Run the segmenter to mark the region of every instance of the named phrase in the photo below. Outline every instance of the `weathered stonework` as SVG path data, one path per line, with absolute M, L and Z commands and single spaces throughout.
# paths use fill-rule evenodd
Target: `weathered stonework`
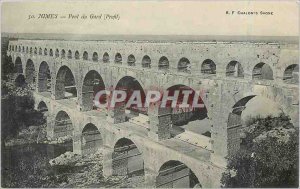
M 298 85 L 284 82 L 286 68 L 294 64 L 298 65 L 298 46 L 293 44 L 231 43 L 207 43 L 201 42 L 171 43 L 149 42 L 103 41 L 66 41 L 44 40 L 17 40 L 9 42 L 8 56 L 11 56 L 14 63 L 21 61 L 22 68 L 19 74 L 23 74 L 31 82 L 33 78 L 25 68 L 30 68 L 30 73 L 34 73 L 37 88 L 34 94 L 36 106 L 42 101 L 47 105 L 48 111 L 48 137 L 55 137 L 54 129 L 55 119 L 59 111 L 64 111 L 68 115 L 73 127 L 73 151 L 81 154 L 81 137 L 84 127 L 91 122 L 100 131 L 103 142 L 104 154 L 103 172 L 105 176 L 113 175 L 112 164 L 112 156 L 115 145 L 119 139 L 128 138 L 136 145 L 144 160 L 145 184 L 149 187 L 155 187 L 155 180 L 162 165 L 169 160 L 176 160 L 182 162 L 194 172 L 203 187 L 220 187 L 220 179 L 226 165 L 225 157 L 239 149 L 241 118 L 241 112 L 246 104 L 252 97 L 259 96 L 265 97 L 280 105 L 285 113 L 289 115 L 294 125 L 299 127 L 299 110 Z M 170 116 L 170 112 L 154 108 L 148 112 L 149 124 L 148 128 L 126 122 L 123 110 L 108 111 L 107 113 L 91 110 L 91 106 L 86 106 L 85 91 L 90 90 L 84 88 L 85 76 L 92 70 L 96 71 L 101 77 L 106 88 L 115 88 L 117 84 L 122 78 L 129 76 L 138 81 L 144 90 L 155 88 L 165 90 L 172 86 L 180 84 L 191 87 L 199 93 L 207 109 L 208 119 L 212 122 L 211 133 L 211 150 L 200 148 L 171 137 L 170 130 L 172 125 Z M 77 91 L 77 100 L 63 99 L 65 68 L 68 68 L 73 74 Z M 255 66 L 262 62 L 271 67 L 273 80 L 262 80 L 254 79 L 253 73 Z M 240 63 L 243 70 L 243 77 L 239 77 L 237 73 L 231 77 L 227 76 L 227 66 L 232 60 Z M 46 73 L 41 72 L 41 66 L 44 61 L 49 67 L 51 78 L 51 93 L 46 91 L 46 85 L 41 78 Z M 212 59 L 216 67 L 215 74 L 206 74 L 201 71 L 201 64 L 207 59 Z M 183 57 L 189 60 L 191 68 L 190 72 L 178 72 L 178 61 Z M 158 62 L 163 55 L 169 60 L 169 70 L 159 70 Z M 151 68 L 142 67 L 142 59 L 147 54 L 151 59 Z M 135 58 L 135 66 L 127 65 L 127 58 L 133 54 Z M 114 63 L 115 53 L 120 53 L 122 57 L 122 63 Z M 109 56 L 109 62 L 102 58 L 106 52 Z M 75 59 L 75 51 L 79 52 L 79 59 Z M 33 63 L 34 67 L 27 65 L 28 60 Z M 97 51 L 97 59 L 91 56 Z M 176 148 L 171 144 L 177 144 Z

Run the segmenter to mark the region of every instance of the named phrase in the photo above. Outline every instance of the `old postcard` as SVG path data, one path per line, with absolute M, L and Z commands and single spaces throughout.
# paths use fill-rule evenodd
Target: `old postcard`
M 151 1 L 3 1 L 1 5 L 1 187 L 8 188 L 156 188 L 267 188 L 298 188 L 299 176 L 299 4 L 296 0 L 286 1 Z

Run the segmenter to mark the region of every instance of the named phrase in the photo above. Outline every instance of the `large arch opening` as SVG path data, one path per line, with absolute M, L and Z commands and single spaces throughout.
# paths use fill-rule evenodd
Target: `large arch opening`
M 201 73 L 206 74 L 216 74 L 216 65 L 211 59 L 208 59 L 204 60 L 201 66 Z
M 135 66 L 135 62 L 136 62 L 134 55 L 132 55 L 132 54 L 128 56 L 127 62 L 128 66 Z
M 142 60 L 142 67 L 145 68 L 151 68 L 151 60 L 149 56 L 147 55 L 145 55 Z
M 115 88 L 115 90 L 121 90 L 125 91 L 127 96 L 124 102 L 117 103 L 115 107 L 117 110 L 125 109 L 125 121 L 130 121 L 130 119 L 135 118 L 133 117 L 147 115 L 147 108 L 144 108 L 146 97 L 144 90 L 139 82 L 134 78 L 130 76 L 126 76 L 121 79 L 118 82 Z M 125 107 L 131 96 L 133 96 L 134 92 L 136 92 L 140 94 L 141 98 L 142 106 L 139 107 L 137 104 L 133 104 L 127 107 Z
M 26 82 L 25 78 L 23 74 L 20 74 L 16 77 L 15 82 L 15 86 L 18 87 L 26 87 Z
M 115 63 L 118 64 L 122 64 L 122 57 L 120 53 L 116 53 L 115 58 Z
M 91 123 L 89 123 L 83 128 L 82 133 L 81 141 L 82 153 L 85 154 L 92 154 L 96 152 L 101 148 L 102 144 L 103 143 L 101 134 L 97 127 L 93 124 Z
M 229 77 L 234 77 L 243 78 L 244 76 L 244 72 L 242 66 L 239 62 L 235 61 L 231 61 L 231 63 L 230 61 L 226 68 L 226 76 Z
M 254 68 L 253 69 L 252 75 L 252 79 L 263 80 L 273 80 L 273 73 L 272 69 L 269 65 L 262 62 L 257 64 L 256 64 Z
M 97 108 L 94 103 L 94 98 L 97 93 L 101 90 L 105 90 L 105 86 L 104 82 L 102 78 L 98 72 L 94 70 L 90 70 L 85 76 L 82 88 L 82 110 L 85 111 L 91 110 L 93 109 L 97 109 Z M 100 100 L 102 105 L 106 103 L 106 99 L 105 95 L 102 95 Z
M 299 65 L 297 64 L 293 64 L 291 65 L 290 65 L 286 68 L 284 72 L 283 79 L 285 83 L 294 84 L 298 84 L 299 82 Z
M 164 56 L 159 59 L 158 68 L 160 70 L 168 70 L 169 68 L 169 60 Z
M 70 98 L 76 98 L 77 96 L 77 89 L 75 81 L 75 79 L 71 70 L 66 66 L 62 66 L 57 73 L 55 89 L 55 98 L 57 99 Z
M 51 90 L 51 76 L 49 67 L 47 63 L 48 62 L 43 61 L 40 65 L 39 69 L 38 78 L 38 91 L 41 92 L 46 92 L 46 91 L 50 92 Z
M 184 57 L 180 59 L 177 66 L 178 72 L 191 73 L 190 61 L 186 58 Z
M 144 176 L 144 162 L 142 154 L 134 143 L 129 139 L 125 138 L 121 138 L 116 142 L 112 156 L 112 169 L 113 175 L 125 176 L 126 174 L 128 177 L 139 176 Z
M 196 188 L 202 187 L 198 179 L 191 169 L 181 162 L 179 161 L 172 160 L 165 163 L 160 167 L 158 176 L 156 178 L 156 187 L 159 188 Z
M 43 101 L 41 101 L 38 105 L 37 110 L 43 113 L 48 111 L 48 108 L 45 102 Z
M 38 105 L 37 110 L 43 114 L 44 120 L 47 120 L 48 112 L 48 108 L 45 102 L 43 101 L 41 101 Z
M 15 61 L 15 67 L 14 65 L 15 69 L 15 73 L 22 74 L 23 72 L 22 62 L 20 57 L 17 57 Z
M 265 97 L 253 95 L 250 95 L 238 100 L 232 108 L 232 112 L 229 113 L 227 124 L 228 142 L 229 149 L 228 154 L 231 155 L 235 153 L 240 149 L 241 145 L 241 134 L 246 125 L 247 122 L 253 118 L 257 118 L 258 117 L 263 118 L 271 115 L 272 116 L 277 117 L 282 111 L 281 107 L 275 102 Z
M 68 114 L 64 111 L 59 111 L 56 116 L 55 119 L 54 127 L 53 132 L 54 139 L 62 138 L 66 138 L 67 144 L 68 142 L 71 146 L 72 145 L 73 129 L 73 125 L 71 120 Z
M 35 83 L 36 81 L 36 76 L 35 67 L 33 61 L 30 59 L 29 58 L 26 64 L 25 75 L 27 84 L 32 85 L 32 88 Z
M 208 112 L 206 107 L 202 99 L 198 93 L 197 95 L 195 90 L 187 86 L 183 85 L 175 85 L 168 88 L 168 96 L 175 96 L 176 92 L 178 93 L 178 97 L 176 107 L 172 107 L 172 101 L 167 101 L 166 104 L 168 111 L 171 115 L 172 126 L 171 131 L 171 137 L 175 137 L 179 139 L 210 150 L 211 148 L 210 140 L 211 136 L 211 123 L 208 117 Z M 189 133 L 191 133 L 195 136 L 195 140 L 189 140 L 190 136 Z M 194 107 L 192 102 L 196 102 L 201 107 Z M 180 107 L 181 104 L 187 104 L 187 107 Z M 189 93 L 188 98 L 185 97 L 185 93 Z

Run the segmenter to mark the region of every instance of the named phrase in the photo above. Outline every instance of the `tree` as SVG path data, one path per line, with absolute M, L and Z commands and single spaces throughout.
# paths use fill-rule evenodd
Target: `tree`
M 7 56 L 6 54 L 3 54 L 1 58 L 2 58 L 1 72 L 1 76 L 2 80 L 7 80 L 8 73 L 9 74 L 15 73 L 14 72 L 14 65 L 12 61 L 12 58 Z
M 278 117 L 255 118 L 248 122 L 245 132 L 245 137 L 242 141 L 240 150 L 235 154 L 228 157 L 229 162 L 227 167 L 227 171 L 223 174 L 222 181 L 223 187 L 298 187 L 298 128 L 295 128 L 291 123 L 288 117 L 282 114 Z

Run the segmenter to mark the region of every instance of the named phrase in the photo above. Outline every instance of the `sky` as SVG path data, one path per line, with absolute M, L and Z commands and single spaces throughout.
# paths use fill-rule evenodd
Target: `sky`
M 299 5 L 294 1 L 172 1 L 97 1 L 58 1 L 30 2 L 3 2 L 1 8 L 1 31 L 9 33 L 62 33 L 85 34 L 116 35 L 212 35 L 269 36 L 299 36 Z M 37 19 L 39 14 L 58 14 L 58 19 Z M 113 15 L 118 15 L 119 20 L 102 20 L 105 14 Z M 87 19 L 68 19 L 69 14 L 82 16 L 86 15 Z M 258 12 L 258 15 L 243 15 L 237 14 L 238 11 L 247 12 Z M 101 19 L 90 19 L 91 14 L 98 15 L 102 15 Z M 273 15 L 261 15 L 260 11 L 269 12 L 273 12 Z M 28 19 L 30 15 L 34 15 L 35 19 Z M 235 12 L 232 14 L 226 14 L 226 10 L 230 13 Z M 66 18 L 59 18 L 62 16 L 66 16 Z

